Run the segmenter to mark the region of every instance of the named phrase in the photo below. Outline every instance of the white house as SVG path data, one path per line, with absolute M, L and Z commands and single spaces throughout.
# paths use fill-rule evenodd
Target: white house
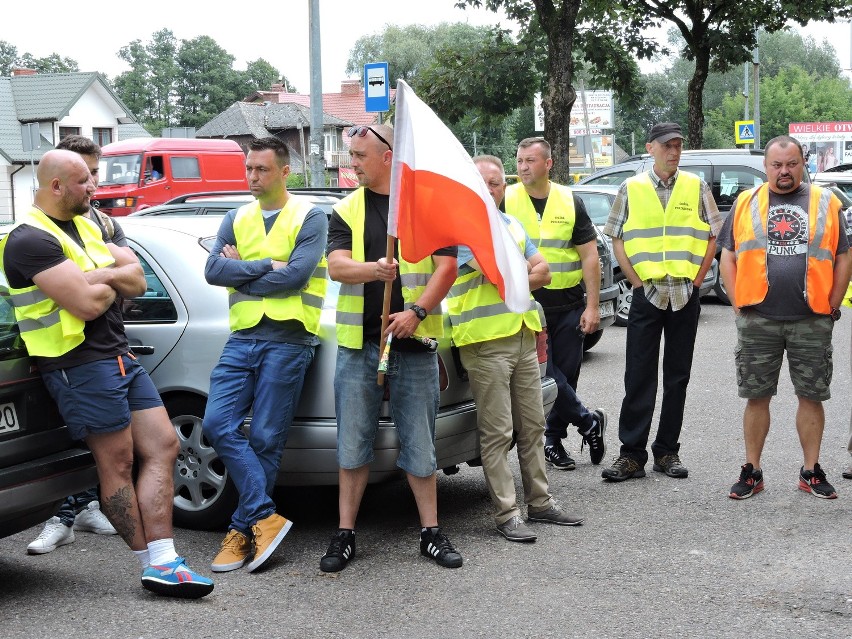
M 12 222 L 29 208 L 32 201 L 35 184 L 33 170 L 44 153 L 52 149 L 65 136 L 75 134 L 89 137 L 102 146 L 111 142 L 134 137 L 150 137 L 126 106 L 109 86 L 104 77 L 97 73 L 37 74 L 31 70 L 16 69 L 11 77 L 0 77 L 0 223 Z M 22 125 L 37 123 L 40 135 L 40 148 L 31 152 L 24 152 Z

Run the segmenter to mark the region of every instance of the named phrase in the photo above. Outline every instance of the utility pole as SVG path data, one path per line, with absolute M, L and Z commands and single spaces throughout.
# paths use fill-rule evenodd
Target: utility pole
M 744 116 L 744 120 L 749 120 L 749 96 L 750 98 L 749 89 L 749 64 L 745 62 L 744 67 L 744 88 L 743 95 L 745 99 Z
M 320 28 L 320 21 L 319 0 L 309 0 L 309 20 L 310 78 L 311 109 L 310 118 L 310 158 L 311 182 L 310 187 L 325 187 L 325 167 L 323 149 L 323 119 Z
M 754 115 L 754 132 L 755 136 L 754 149 L 759 150 L 761 147 L 760 122 L 759 79 L 759 47 L 757 46 L 758 34 L 756 29 L 755 34 L 756 45 L 753 54 L 753 91 L 754 97 L 753 101 Z

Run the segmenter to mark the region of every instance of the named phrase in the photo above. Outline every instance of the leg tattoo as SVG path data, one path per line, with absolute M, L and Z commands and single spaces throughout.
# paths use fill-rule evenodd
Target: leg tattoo
M 101 507 L 122 538 L 131 546 L 136 533 L 136 522 L 133 516 L 134 506 L 133 491 L 131 486 L 126 486 L 119 489 L 112 495 L 102 500 Z

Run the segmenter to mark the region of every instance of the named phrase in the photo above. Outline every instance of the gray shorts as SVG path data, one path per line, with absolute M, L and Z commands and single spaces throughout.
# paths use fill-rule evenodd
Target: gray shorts
M 777 384 L 785 350 L 787 354 L 790 375 L 797 397 L 815 401 L 824 401 L 830 398 L 829 387 L 833 373 L 832 344 L 833 321 L 829 316 L 817 315 L 799 320 L 780 321 L 766 319 L 746 309 L 736 319 L 738 340 L 735 352 L 736 373 L 739 397 L 751 399 L 763 398 L 777 394 Z

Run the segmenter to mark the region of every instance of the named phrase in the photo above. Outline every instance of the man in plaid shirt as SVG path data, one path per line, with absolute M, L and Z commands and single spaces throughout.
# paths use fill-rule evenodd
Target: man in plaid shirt
M 715 253 L 715 238 L 721 228 L 722 220 L 708 185 L 697 176 L 678 169 L 683 143 L 681 128 L 677 123 L 660 123 L 651 129 L 646 148 L 655 160 L 651 171 L 631 177 L 621 185 L 603 232 L 611 237 L 615 254 L 623 273 L 633 286 L 633 296 L 627 324 L 625 390 L 619 421 L 620 454 L 611 467 L 603 470 L 602 477 L 613 482 L 646 475 L 644 467 L 648 459 L 647 446 L 657 393 L 660 340 L 665 335 L 663 363 L 663 398 L 658 430 L 651 448 L 654 455 L 654 470 L 676 478 L 685 478 L 689 472 L 679 459 L 679 441 L 699 315 L 699 287 L 712 263 Z

